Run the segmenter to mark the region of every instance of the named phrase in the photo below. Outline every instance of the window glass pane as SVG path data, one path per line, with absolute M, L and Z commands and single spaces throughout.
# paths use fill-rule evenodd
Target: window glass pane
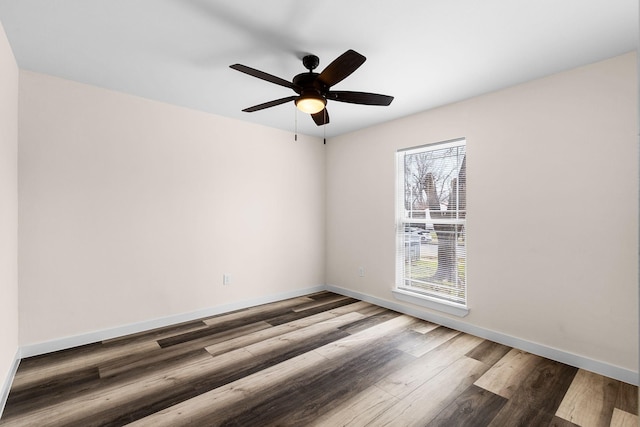
M 463 140 L 446 144 L 423 147 L 398 153 L 398 220 L 397 287 L 455 303 L 466 304 L 466 248 L 465 229 L 466 207 L 466 151 Z

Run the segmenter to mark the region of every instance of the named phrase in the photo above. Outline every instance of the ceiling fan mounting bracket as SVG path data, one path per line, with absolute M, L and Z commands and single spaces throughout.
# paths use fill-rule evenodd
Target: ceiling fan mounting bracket
M 304 67 L 310 71 L 311 72 L 315 69 L 316 69 L 319 64 L 319 60 L 318 56 L 314 55 L 305 55 L 302 60 Z

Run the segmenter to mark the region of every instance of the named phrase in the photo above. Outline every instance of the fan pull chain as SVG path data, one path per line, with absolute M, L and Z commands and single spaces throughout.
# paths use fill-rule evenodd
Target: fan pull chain
M 327 122 L 326 124 L 327 118 L 327 112 L 326 107 L 323 111 L 324 117 L 324 122 L 325 124 L 323 126 L 323 144 L 326 145 L 326 130 Z
M 297 112 L 297 108 L 294 108 L 295 112 L 294 111 L 295 116 L 294 121 L 294 129 L 295 127 L 294 136 L 294 141 L 297 141 L 297 120 L 298 116 Z

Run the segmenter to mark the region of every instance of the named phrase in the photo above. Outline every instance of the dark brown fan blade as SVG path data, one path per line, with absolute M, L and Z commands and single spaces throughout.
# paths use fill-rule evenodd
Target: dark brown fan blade
M 329 123 L 329 115 L 327 110 L 326 108 L 321 111 L 317 113 L 311 115 L 315 123 L 319 126 L 321 126 Z
M 326 94 L 327 99 L 342 102 L 359 104 L 370 105 L 386 106 L 390 105 L 394 98 L 393 96 L 362 92 L 342 91 L 331 91 Z
M 267 73 L 244 65 L 239 64 L 235 64 L 230 66 L 230 68 L 234 69 L 257 78 L 295 90 L 298 86 L 290 82 L 276 76 Z
M 318 78 L 322 83 L 328 87 L 331 87 L 350 75 L 366 61 L 366 58 L 353 50 L 348 50 L 327 66 L 320 74 Z
M 244 112 L 253 112 L 257 111 L 282 104 L 286 103 L 287 102 L 295 100 L 298 96 L 292 96 L 284 98 L 283 98 L 271 101 L 261 104 L 250 107 L 242 110 Z

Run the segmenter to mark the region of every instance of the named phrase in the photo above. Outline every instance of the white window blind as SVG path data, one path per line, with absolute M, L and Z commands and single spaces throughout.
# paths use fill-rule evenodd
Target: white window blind
M 397 289 L 453 305 L 466 306 L 466 240 L 465 236 L 466 200 L 466 141 L 462 139 L 397 151 L 397 216 L 396 285 Z

